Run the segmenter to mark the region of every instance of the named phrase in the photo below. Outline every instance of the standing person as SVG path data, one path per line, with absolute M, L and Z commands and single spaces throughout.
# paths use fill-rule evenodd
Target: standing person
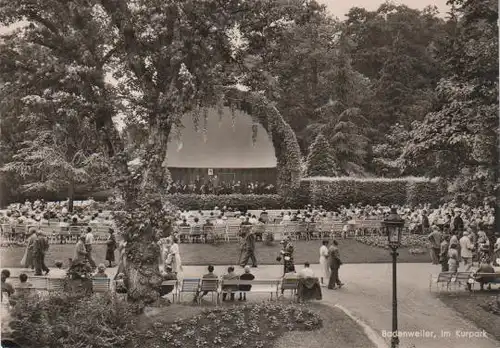
M 87 253 L 87 257 L 91 266 L 93 270 L 96 268 L 96 264 L 92 256 L 92 245 L 94 242 L 94 238 L 91 227 L 87 227 L 86 231 L 87 231 L 86 235 L 85 236 L 85 246 Z
M 87 256 L 87 252 L 85 246 L 85 236 L 81 235 L 83 236 L 80 236 L 78 241 L 75 247 L 74 255 L 72 261 L 72 265 L 74 265 L 85 262 Z
M 284 275 L 295 272 L 294 259 L 293 255 L 294 251 L 294 247 L 292 243 L 291 242 L 290 237 L 285 237 L 287 238 L 279 243 L 283 245 L 278 256 L 276 259 L 279 263 L 283 258 L 284 271 Z
M 461 257 L 464 263 L 465 269 L 465 271 L 469 271 L 472 266 L 472 262 L 473 252 L 474 246 L 469 238 L 469 232 L 465 231 L 462 238 L 460 239 L 459 244 L 460 242 Z
M 319 250 L 320 257 L 319 258 L 319 262 L 321 266 L 323 271 L 323 275 L 321 278 L 321 285 L 324 285 L 324 279 L 329 279 L 330 277 L 330 266 L 328 260 L 329 253 L 328 246 L 329 242 L 328 240 L 324 240 Z
M 242 224 L 242 228 L 241 232 L 244 239 L 243 250 L 245 254 L 241 263 L 240 264 L 243 269 L 251 258 L 252 263 L 252 267 L 257 268 L 257 261 L 255 255 L 255 235 L 252 229 L 252 225 Z M 246 218 L 246 219 L 248 223 L 248 218 Z
M 477 242 L 478 246 L 478 250 L 479 262 L 482 263 L 489 263 L 490 261 L 490 243 L 489 239 L 484 231 L 479 231 L 478 234 L 478 238 Z
M 497 234 L 497 239 L 494 245 L 493 254 L 493 265 L 498 266 L 500 266 L 500 234 Z
M 49 245 L 48 241 L 41 231 L 37 231 L 37 238 L 34 246 L 33 255 L 35 267 L 35 276 L 41 276 L 43 271 L 47 275 L 50 271 L 48 267 L 46 266 L 45 261 L 45 257 L 47 250 L 48 252 Z
M 171 266 L 172 264 L 172 269 L 174 273 L 178 274 L 182 272 L 182 264 L 179 247 L 178 243 L 178 239 L 179 238 L 176 237 L 172 238 L 172 244 L 170 248 L 170 253 L 172 261 Z
M 421 220 L 422 234 L 427 234 L 429 230 L 430 225 L 428 215 L 427 217 L 427 212 L 424 210 L 422 211 Z
M 335 239 L 329 249 L 329 261 L 330 265 L 331 273 L 328 286 L 328 289 L 335 289 L 335 285 L 337 285 L 339 289 L 344 285 L 339 278 L 339 269 L 342 264 L 340 257 L 338 246 L 338 243 Z
M 33 269 L 34 267 L 34 259 L 33 252 L 35 247 L 36 239 L 37 241 L 36 229 L 34 228 L 30 228 L 29 231 L 29 238 L 27 239 L 27 243 L 24 255 L 21 261 L 21 265 L 25 268 L 29 268 Z
M 449 240 L 449 236 L 445 236 L 442 241 L 440 247 L 439 261 L 441 264 L 441 272 L 448 272 L 449 267 L 448 264 L 448 260 Z
M 115 251 L 117 247 L 116 239 L 114 234 L 114 230 L 110 227 L 108 231 L 110 233 L 106 242 L 106 255 L 105 260 L 108 261 L 109 265 L 108 267 L 112 268 L 112 264 L 115 260 Z
M 458 233 L 457 234 L 461 233 L 464 229 L 464 222 L 461 216 L 461 211 L 457 209 L 456 211 L 455 209 L 456 214 L 454 218 L 453 218 L 451 231 L 454 232 Z
M 455 244 L 451 244 L 449 249 L 448 252 L 448 271 L 454 273 L 458 272 L 459 261 L 458 246 Z
M 431 243 L 430 250 L 432 264 L 436 264 L 435 265 L 439 264 L 440 247 L 442 238 L 442 235 L 438 226 L 433 226 L 432 228 L 432 232 L 428 235 L 428 239 Z

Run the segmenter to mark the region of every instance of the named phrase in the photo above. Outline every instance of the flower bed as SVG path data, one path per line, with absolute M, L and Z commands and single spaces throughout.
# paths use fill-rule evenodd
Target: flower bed
M 165 330 L 162 337 L 174 347 L 240 347 L 257 348 L 270 347 L 272 341 L 286 331 L 303 330 L 315 330 L 322 326 L 321 318 L 310 310 L 298 305 L 288 305 L 264 303 L 204 310 L 202 314 L 187 320 L 179 320 Z
M 401 241 L 401 247 L 405 248 L 409 248 L 412 254 L 419 254 L 424 253 L 427 248 L 428 241 L 426 236 L 420 235 L 403 235 Z M 388 249 L 388 240 L 386 236 L 361 236 L 359 237 L 354 237 L 357 241 L 368 245 Z
M 74 346 L 99 348 L 110 347 L 184 347 L 188 348 L 203 347 L 217 347 L 221 348 L 238 347 L 256 348 L 271 347 L 274 340 L 285 332 L 296 330 L 309 331 L 319 329 L 323 323 L 319 315 L 302 305 L 265 303 L 259 304 L 248 304 L 231 307 L 206 309 L 194 317 L 173 322 L 154 322 L 141 328 L 140 322 L 144 320 L 136 307 L 125 302 L 113 300 L 110 296 L 94 297 L 85 296 L 81 293 L 56 293 L 44 297 L 36 295 L 18 298 L 12 311 L 11 329 L 13 329 L 11 337 L 24 347 L 52 347 L 69 348 Z
M 488 312 L 489 312 L 498 316 L 500 316 L 500 295 L 498 296 L 492 296 L 488 299 L 484 305 L 481 305 L 482 308 Z

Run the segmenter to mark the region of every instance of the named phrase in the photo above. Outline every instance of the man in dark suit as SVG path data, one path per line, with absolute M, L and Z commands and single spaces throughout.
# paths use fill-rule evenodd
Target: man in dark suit
M 241 229 L 240 234 L 243 240 L 242 248 L 242 252 L 244 252 L 244 256 L 242 262 L 240 263 L 241 267 L 245 267 L 250 258 L 252 262 L 252 267 L 257 267 L 257 261 L 255 255 L 255 235 L 252 230 L 252 226 L 250 222 L 248 216 L 241 225 Z
M 328 289 L 335 289 L 336 284 L 339 289 L 344 285 L 339 278 L 339 269 L 342 263 L 340 257 L 338 246 L 338 243 L 335 239 L 329 249 L 329 258 L 331 273 L 329 282 Z

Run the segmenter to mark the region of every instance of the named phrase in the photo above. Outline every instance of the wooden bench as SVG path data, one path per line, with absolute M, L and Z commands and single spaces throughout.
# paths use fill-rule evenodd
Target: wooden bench
M 92 278 L 92 289 L 93 293 L 105 293 L 109 291 L 110 289 L 110 279 L 108 278 L 102 278 L 96 277 L 98 278 Z
M 232 290 L 232 292 L 238 292 L 261 293 L 269 293 L 272 301 L 273 295 L 276 294 L 276 299 L 278 296 L 278 292 L 280 281 L 279 279 L 262 279 L 246 280 L 236 279 L 226 280 L 222 279 L 220 283 L 221 285 L 221 294 L 229 291 L 224 291 L 224 287 L 229 286 L 239 289 L 238 290 Z M 252 288 L 248 291 L 243 291 L 238 288 L 242 285 L 248 285 Z
M 432 291 L 432 285 L 435 284 L 437 289 L 441 286 L 442 289 L 445 285 L 446 286 L 446 290 L 449 290 L 451 281 L 452 281 L 452 277 L 456 274 L 455 273 L 449 272 L 440 272 L 437 277 L 433 277 L 432 273 L 430 277 L 429 287 L 429 291 Z
M 178 298 L 178 302 L 180 303 L 182 296 L 183 293 L 191 293 L 195 294 L 199 291 L 199 287 L 201 279 L 199 278 L 186 278 L 181 281 L 180 280 L 180 285 L 178 293 L 177 292 Z
M 179 280 L 166 280 L 161 283 L 161 286 L 173 286 L 173 290 L 168 294 L 171 294 L 173 297 L 172 302 L 175 303 L 176 299 L 177 294 L 178 296 L 179 288 Z
M 284 295 L 284 291 L 290 291 L 292 298 L 295 294 L 296 295 L 298 287 L 299 281 L 299 279 L 295 277 L 293 277 L 288 278 L 283 278 L 281 282 L 281 291 Z
M 471 282 L 471 291 L 475 291 L 474 286 L 478 282 L 477 278 L 482 277 L 486 277 L 484 284 L 490 285 L 492 284 L 496 285 L 500 285 L 500 273 L 475 273 L 472 278 L 474 282 Z

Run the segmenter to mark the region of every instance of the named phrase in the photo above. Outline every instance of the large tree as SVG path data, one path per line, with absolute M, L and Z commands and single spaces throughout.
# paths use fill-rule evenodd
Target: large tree
M 352 53 L 353 67 L 372 81 L 375 95 L 368 116 L 379 131 L 380 138 L 384 139 L 383 135 L 394 123 L 400 123 L 408 130 L 413 120 L 421 120 L 432 107 L 435 101 L 433 91 L 442 74 L 442 69 L 437 54 L 445 39 L 445 23 L 438 17 L 436 8 L 428 7 L 421 11 L 402 5 L 386 3 L 373 12 L 360 8 L 352 8 L 347 15 L 345 32 L 353 42 Z
M 426 168 L 426 174 L 442 176 L 450 181 L 449 189 L 456 199 L 477 203 L 486 198 L 494 199 L 498 192 L 498 173 L 499 169 L 498 154 L 498 47 L 498 5 L 495 0 L 478 2 L 470 1 L 449 1 L 453 7 L 450 20 L 453 30 L 448 39 L 449 45 L 443 54 L 447 76 L 440 81 L 436 90 L 441 104 L 432 112 L 428 114 L 420 125 L 412 133 L 411 140 L 404 152 L 404 163 L 407 169 L 418 167 Z M 499 223 L 497 211 L 497 224 Z
M 244 94 L 242 99 L 259 101 L 258 110 L 270 110 L 273 114 L 266 122 L 266 126 L 281 127 L 279 112 L 267 99 L 260 86 L 260 70 L 251 63 L 256 51 L 265 50 L 267 37 L 275 36 L 292 24 L 307 17 L 310 4 L 306 1 L 279 2 L 268 0 L 248 1 L 175 1 L 77 0 L 65 2 L 16 0 L 3 3 L 0 9 L 0 21 L 3 25 L 26 19 L 28 24 L 4 40 L 0 49 L 8 48 L 10 56 L 2 64 L 1 76 L 12 88 L 7 104 L 12 115 L 27 113 L 41 119 L 55 110 L 59 117 L 66 117 L 71 111 L 94 126 L 99 133 L 103 151 L 113 163 L 115 185 L 125 201 L 124 213 L 116 217 L 127 243 L 127 275 L 130 282 L 129 299 L 147 302 L 153 301 L 159 296 L 155 289 L 161 281 L 158 272 L 158 247 L 156 243 L 159 233 L 170 233 L 170 214 L 162 197 L 169 180 L 166 164 L 167 139 L 174 126 L 179 126 L 181 117 L 188 112 L 198 119 L 207 107 L 222 106 L 228 102 L 227 93 L 236 90 L 236 85 L 244 82 L 249 99 L 242 90 L 231 95 Z M 147 139 L 141 155 L 141 165 L 132 172 L 128 168 L 128 156 L 112 120 L 121 113 L 130 123 L 141 123 L 147 131 Z M 17 65 L 17 55 L 24 61 L 39 61 L 28 68 Z M 60 104 L 59 93 L 67 97 L 68 107 Z M 41 49 L 48 60 L 35 59 Z M 289 146 L 293 145 L 294 137 L 282 140 Z M 19 103 L 28 95 L 34 103 Z M 237 101 L 231 100 L 231 106 L 240 107 Z M 16 110 L 15 105 L 23 105 L 22 110 Z M 283 134 L 292 132 L 285 127 Z

